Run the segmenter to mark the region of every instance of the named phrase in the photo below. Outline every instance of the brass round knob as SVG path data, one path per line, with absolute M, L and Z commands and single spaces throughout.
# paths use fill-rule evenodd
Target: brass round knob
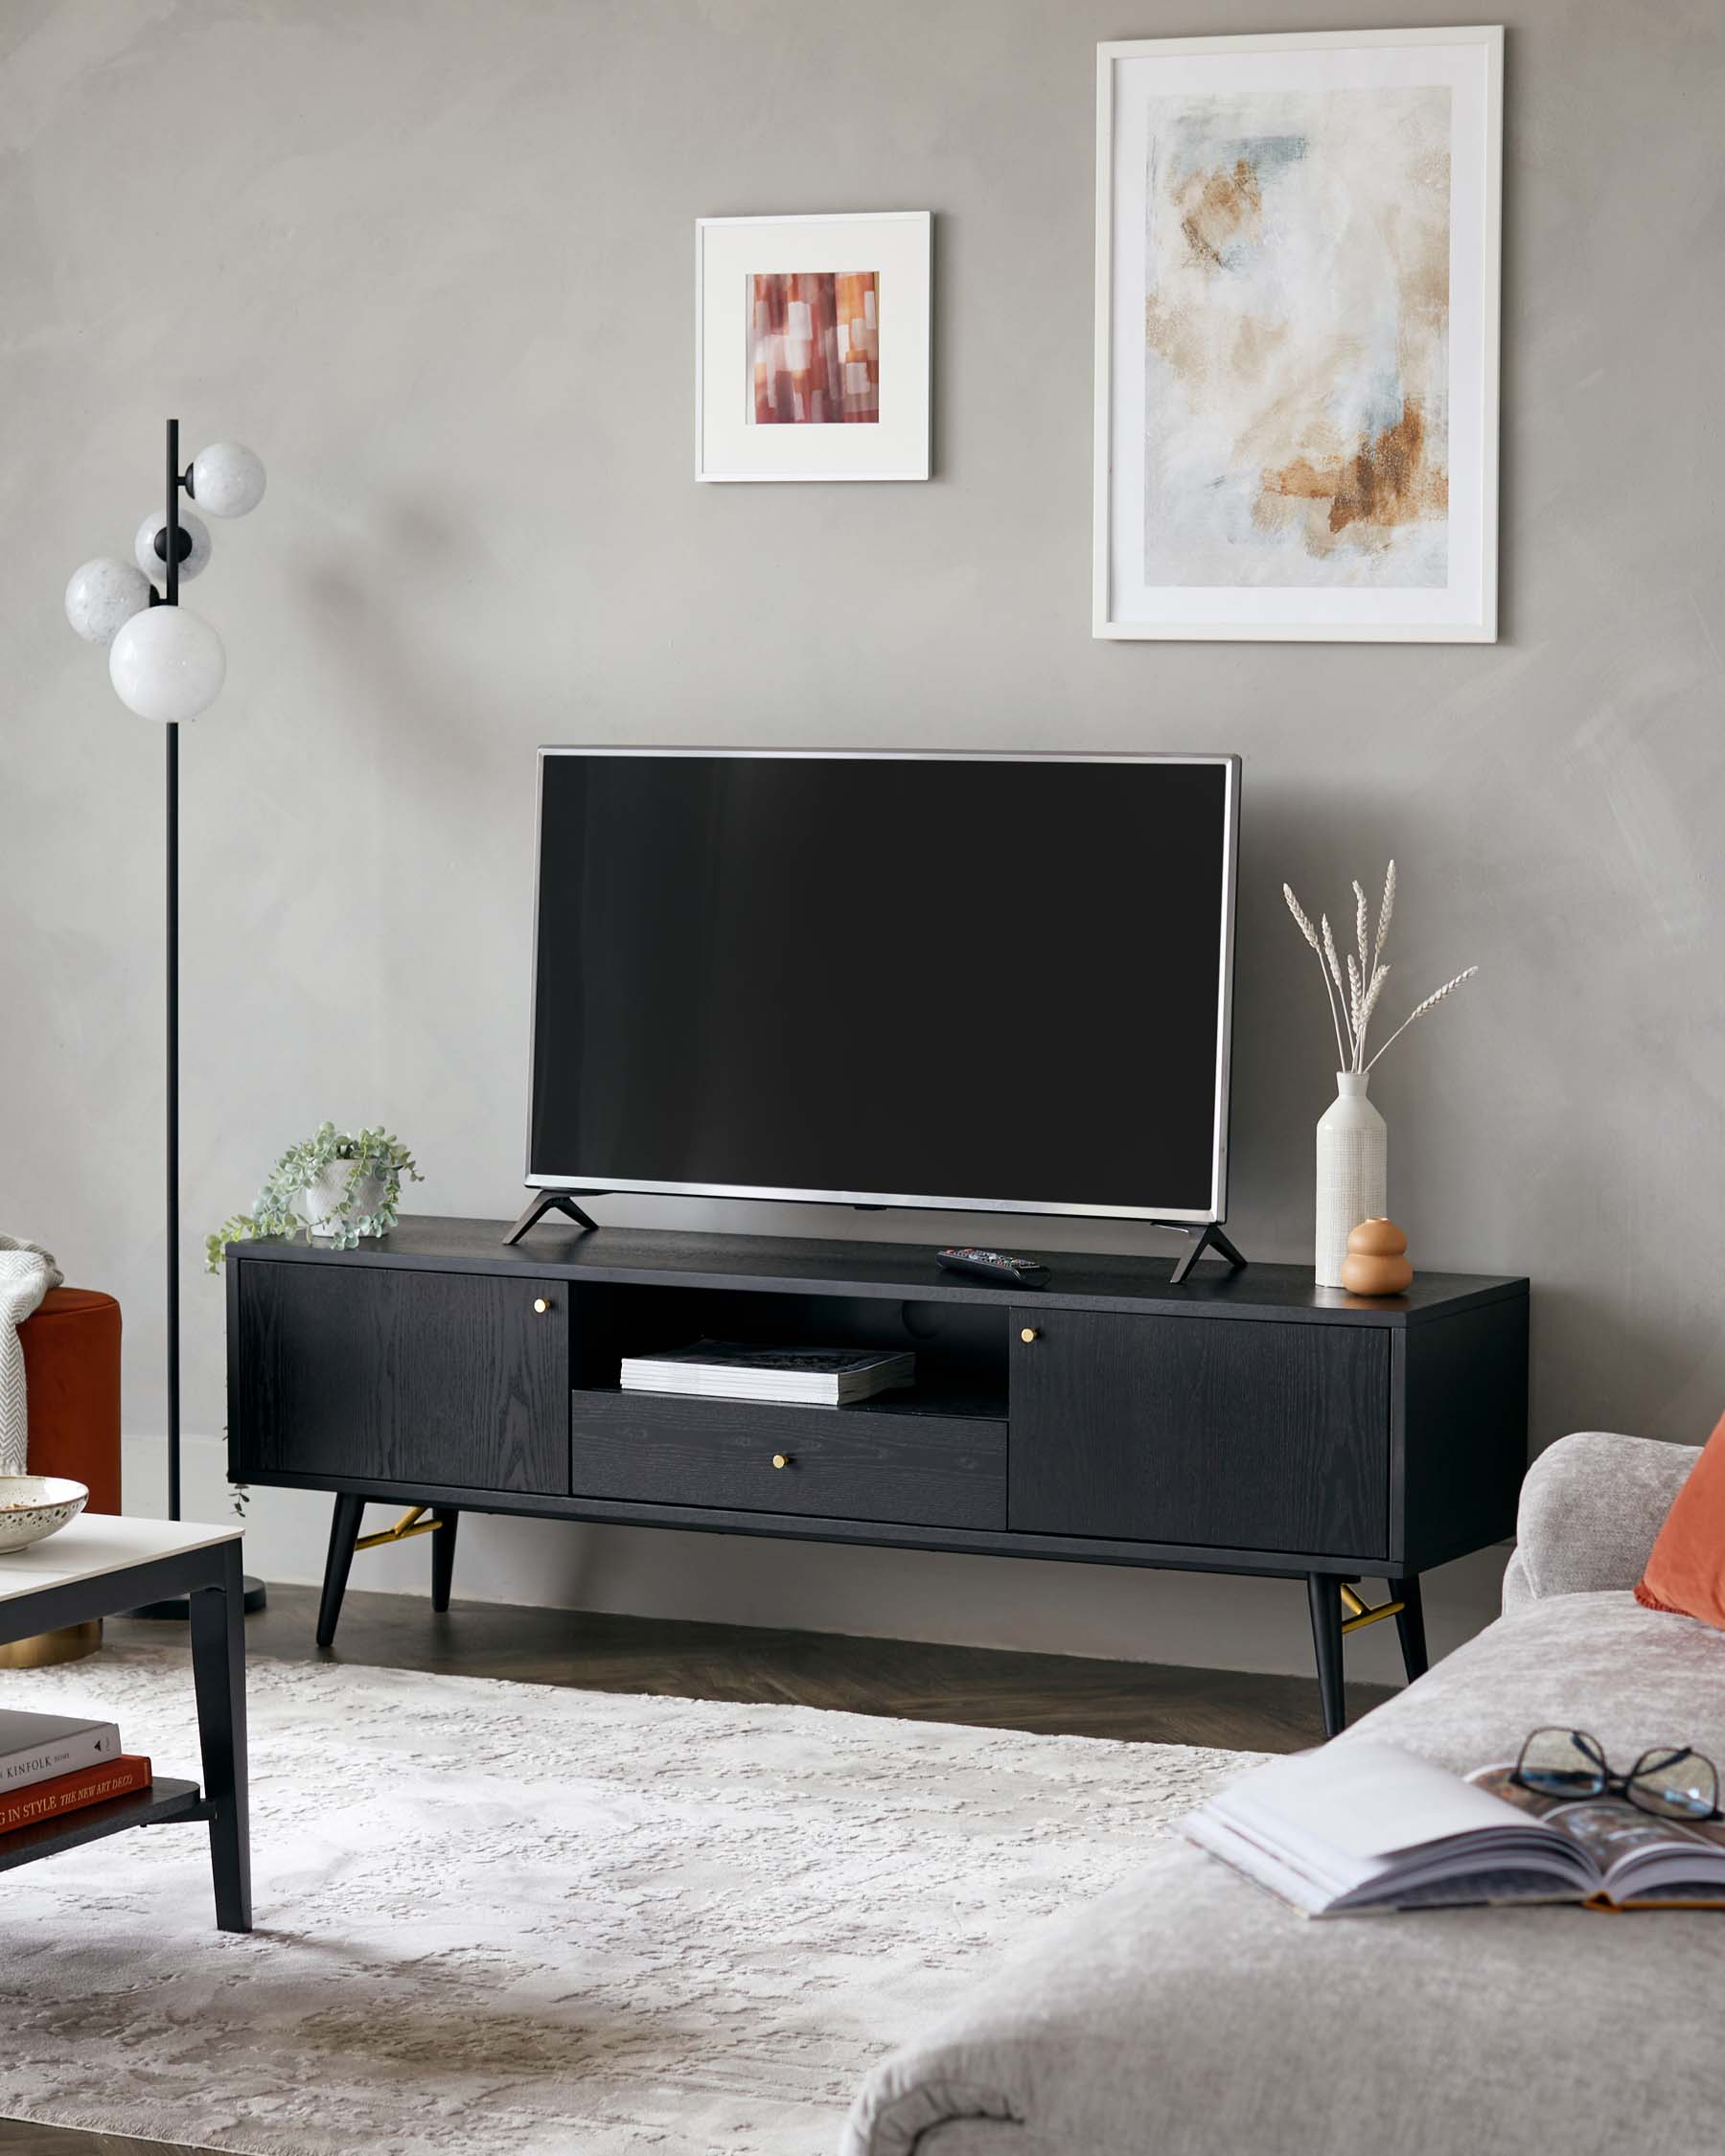
M 1027 1344 L 1033 1343 L 1040 1336 L 1037 1328 L 1026 1326 L 1021 1330 L 1021 1341 Z
M 772 1466 L 776 1469 L 786 1469 L 791 1463 L 790 1456 L 782 1453 L 775 1453 L 772 1456 Z
M 543 1296 L 535 1298 L 533 1306 L 536 1313 L 541 1315 L 547 1313 L 550 1308 L 550 1302 Z

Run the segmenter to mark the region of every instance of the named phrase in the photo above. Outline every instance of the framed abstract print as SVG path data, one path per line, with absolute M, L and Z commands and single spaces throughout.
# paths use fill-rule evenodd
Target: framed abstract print
M 1483 27 L 1409 32 L 1299 34 L 1111 43 L 1098 48 L 1097 273 L 1093 631 L 1102 638 L 1496 641 L 1499 295 L 1503 30 Z
M 925 480 L 930 471 L 931 213 L 703 218 L 697 223 L 697 478 L 703 481 Z

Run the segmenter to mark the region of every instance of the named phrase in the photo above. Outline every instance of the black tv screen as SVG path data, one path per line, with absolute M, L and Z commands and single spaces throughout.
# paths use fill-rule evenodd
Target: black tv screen
M 546 750 L 542 751 L 528 1181 L 542 1188 L 711 1194 L 1205 1221 L 1225 1218 L 1228 1052 L 1238 766 L 1232 757 L 1121 758 Z

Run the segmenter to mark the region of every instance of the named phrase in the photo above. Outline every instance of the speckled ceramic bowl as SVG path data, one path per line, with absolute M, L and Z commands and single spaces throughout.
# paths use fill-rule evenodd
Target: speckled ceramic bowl
M 88 1501 L 88 1489 L 78 1481 L 53 1476 L 0 1476 L 0 1555 L 21 1549 L 53 1534 L 78 1517 Z

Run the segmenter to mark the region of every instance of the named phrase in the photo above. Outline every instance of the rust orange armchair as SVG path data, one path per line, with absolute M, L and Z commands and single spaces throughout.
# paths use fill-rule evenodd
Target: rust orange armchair
M 28 1465 L 31 1472 L 75 1479 L 89 1488 L 88 1511 L 116 1514 L 121 1508 L 121 1309 L 112 1296 L 65 1286 L 51 1290 L 18 1330 L 24 1362 L 28 1411 Z M 96 1650 L 102 1640 L 100 1620 L 0 1646 L 0 1666 L 25 1666 L 68 1661 Z
M 90 1512 L 118 1513 L 121 1508 L 120 1460 L 122 1310 L 112 1296 L 65 1286 L 51 1290 L 19 1329 L 28 1398 L 30 1472 L 72 1478 L 88 1486 Z

